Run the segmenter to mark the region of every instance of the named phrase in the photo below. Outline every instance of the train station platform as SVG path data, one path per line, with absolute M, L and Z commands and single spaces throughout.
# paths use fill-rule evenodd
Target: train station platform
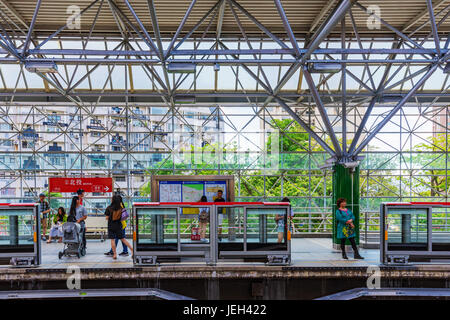
M 376 249 L 361 249 L 360 252 L 366 258 L 363 260 L 356 260 L 352 259 L 352 252 L 348 254 L 350 260 L 342 260 L 340 251 L 332 249 L 331 239 L 327 238 L 296 238 L 291 240 L 292 260 L 291 266 L 294 267 L 365 267 L 379 264 L 379 251 Z M 96 240 L 88 240 L 87 245 L 87 255 L 81 258 L 73 257 L 68 257 L 58 258 L 58 252 L 62 250 L 64 244 L 55 242 L 48 244 L 42 241 L 42 264 L 35 269 L 60 269 L 75 265 L 81 268 L 133 268 L 133 264 L 131 256 L 117 256 L 117 260 L 113 260 L 111 256 L 104 255 L 104 253 L 110 249 L 110 243 L 108 240 L 103 242 Z M 201 262 L 184 262 L 177 265 L 195 265 L 200 266 L 206 264 Z M 239 263 L 238 265 L 242 265 L 265 266 L 265 263 Z M 217 266 L 226 265 L 237 265 L 234 261 L 225 263 L 221 262 Z M 118 254 L 122 249 L 120 242 L 119 244 Z M 0 270 L 10 267 L 0 266 Z M 159 267 L 165 267 L 164 262 Z
M 42 264 L 34 268 L 16 268 L 5 266 L 0 266 L 0 290 L 22 290 L 67 289 L 68 267 L 79 266 L 81 273 L 81 284 L 83 289 L 96 288 L 156 288 L 198 299 L 311 299 L 342 291 L 360 287 L 366 287 L 368 277 L 372 274 L 368 272 L 368 266 L 379 266 L 382 287 L 448 287 L 450 276 L 450 265 L 429 264 L 400 266 L 384 266 L 379 264 L 379 249 L 361 249 L 360 253 L 364 256 L 365 260 L 354 260 L 349 252 L 349 260 L 342 260 L 340 252 L 332 250 L 331 239 L 317 238 L 292 239 L 292 263 L 288 266 L 268 266 L 262 263 L 242 263 L 230 262 L 209 266 L 204 263 L 190 262 L 166 264 L 162 263 L 156 266 L 133 266 L 131 256 L 120 256 L 115 260 L 103 254 L 109 249 L 109 241 L 88 240 L 87 255 L 79 259 L 75 257 L 64 257 L 60 260 L 57 255 L 63 244 L 54 243 L 42 245 Z

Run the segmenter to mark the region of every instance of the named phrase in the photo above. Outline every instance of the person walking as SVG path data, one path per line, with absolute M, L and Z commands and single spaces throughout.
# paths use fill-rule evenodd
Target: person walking
M 123 209 L 122 198 L 117 195 L 113 195 L 111 203 L 106 209 L 105 214 L 108 221 L 108 237 L 111 241 L 111 246 L 113 253 L 113 259 L 117 259 L 117 256 L 115 240 L 116 238 L 118 239 L 132 251 L 133 250 L 130 244 L 124 237 L 122 225 L 122 213 Z
M 122 224 L 123 238 L 126 238 L 126 226 L 127 228 L 126 217 L 125 219 L 122 217 L 126 216 L 128 217 L 128 213 L 123 202 L 123 198 L 119 195 L 116 196 L 120 197 L 122 208 L 122 216 L 121 222 Z M 122 242 L 122 252 L 118 255 L 123 256 L 127 256 L 129 255 L 128 251 L 128 247 Z M 114 255 L 112 248 L 109 251 L 105 253 L 105 255 L 110 256 Z M 114 240 L 117 249 L 117 247 L 119 240 L 120 239 L 116 237 Z
M 45 199 L 46 195 L 42 192 L 39 196 L 39 212 L 41 216 L 42 236 L 42 240 L 46 242 L 47 226 L 47 222 L 48 214 L 49 214 L 51 210 L 49 204 Z
M 341 239 L 342 259 L 348 259 L 345 249 L 345 245 L 347 238 L 350 242 L 354 253 L 354 259 L 364 259 L 359 253 L 356 244 L 354 237 L 355 237 L 355 228 L 354 224 L 355 216 L 350 210 L 346 208 L 347 203 L 345 198 L 339 198 L 337 201 L 337 209 L 336 213 L 337 227 L 337 238 Z

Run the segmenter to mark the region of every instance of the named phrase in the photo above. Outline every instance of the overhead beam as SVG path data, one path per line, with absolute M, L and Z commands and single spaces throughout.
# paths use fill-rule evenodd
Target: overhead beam
M 437 53 L 438 53 L 439 57 L 441 53 L 440 50 L 440 45 L 438 32 L 435 17 L 433 7 L 431 0 L 427 0 L 427 4 L 429 15 L 429 19 L 431 26 L 432 31 Z
M 263 25 L 251 14 L 237 2 L 234 0 L 229 0 L 233 5 L 253 22 L 257 27 L 274 41 L 279 44 L 282 48 L 289 48 L 286 44 L 273 34 Z
M 429 70 L 426 73 L 413 87 L 399 102 L 389 113 L 381 122 L 379 122 L 377 126 L 373 129 L 362 143 L 358 147 L 354 152 L 355 156 L 359 154 L 369 143 L 384 127 L 392 118 L 403 106 L 416 92 L 419 88 L 423 86 L 426 80 L 435 72 L 439 65 L 439 63 L 434 63 L 436 64 L 431 65 Z
M 215 10 L 214 17 L 217 13 L 216 8 L 224 2 L 226 0 L 218 0 L 213 7 L 206 12 L 202 17 L 191 29 L 174 47 L 174 48 L 170 54 L 171 54 L 176 50 L 193 34 L 198 28 L 210 15 Z
M 32 34 L 34 30 L 34 27 L 37 17 L 41 4 L 42 0 L 37 0 L 36 6 L 35 9 L 32 20 L 29 27 L 27 37 L 24 44 L 23 51 L 23 55 L 26 56 L 28 51 L 29 45 L 31 41 Z
M 225 12 L 226 1 L 223 1 L 220 6 L 218 15 L 217 19 L 216 34 L 216 41 L 218 41 L 220 39 L 222 30 L 224 14 Z
M 411 38 L 405 34 L 394 27 L 379 16 L 373 13 L 370 15 L 372 16 L 382 24 L 390 30 L 406 41 L 408 43 L 410 43 L 416 47 L 419 48 L 423 49 L 423 46 L 422 46 Z M 368 9 L 359 3 L 357 2 L 356 4 L 359 8 L 367 13 L 369 13 Z
M 300 49 L 297 42 L 296 38 L 289 23 L 288 19 L 286 15 L 283 7 L 281 3 L 281 0 L 274 0 L 276 6 L 281 19 L 282 19 L 283 25 L 285 30 L 292 45 L 294 50 L 297 57 L 300 57 Z
M 308 124 L 307 124 L 299 117 L 297 113 L 292 110 L 284 101 L 277 96 L 272 96 L 288 114 L 298 123 L 299 123 L 302 128 L 321 146 L 325 149 L 324 150 L 332 156 L 336 155 L 335 151 L 330 148 L 327 143 L 310 128 Z
M 170 54 L 175 42 L 177 39 L 191 13 L 194 6 L 196 2 L 196 0 L 192 0 L 185 14 L 176 31 L 167 49 L 167 52 L 165 56 L 166 60 Z
M 305 62 L 311 55 L 320 45 L 321 43 L 330 33 L 341 20 L 352 6 L 355 1 L 346 0 L 342 0 L 338 6 L 334 10 L 328 18 L 328 19 L 324 21 L 318 31 L 314 35 L 309 44 L 305 53 L 301 57 L 299 61 L 291 67 L 289 71 L 284 75 L 282 79 L 274 89 L 275 96 L 295 73 Z M 270 102 L 270 96 L 266 102 Z
M 419 14 L 409 21 L 408 22 L 408 23 L 403 26 L 402 31 L 406 31 L 425 17 L 425 16 L 430 13 L 426 10 L 421 9 Z M 435 1 L 433 4 L 434 9 L 438 9 L 441 6 L 445 4 L 447 0 L 437 0 L 439 1 Z
M 315 18 L 309 30 L 310 33 L 312 33 L 316 27 L 320 22 L 328 11 L 334 6 L 337 0 L 329 0 L 326 5 L 322 7 L 321 11 L 320 12 Z
M 9 2 L 5 0 L 0 0 L 0 4 L 1 4 L 18 20 L 27 30 L 28 28 L 28 24 L 26 21 Z
M 141 21 L 139 17 L 137 15 L 135 11 L 131 5 L 128 0 L 124 0 L 126 4 L 129 9 L 135 20 L 138 24 L 141 30 L 144 34 L 147 40 L 146 39 L 146 43 L 148 43 L 150 47 L 153 51 L 158 52 L 158 50 L 156 46 L 144 25 Z
M 38 49 L 40 48 L 46 43 L 52 39 L 62 31 L 67 28 L 68 24 L 68 22 L 63 26 L 61 27 L 56 31 L 40 43 L 34 47 L 36 48 L 34 49 Z M 95 4 L 100 0 L 94 0 L 94 1 L 90 3 L 87 7 L 80 11 L 76 16 L 72 18 L 72 21 L 80 17 Z
M 147 2 L 151 17 L 152 25 L 153 29 L 156 39 L 159 52 L 159 56 L 162 63 L 164 77 L 168 91 L 169 96 L 172 94 L 170 90 L 171 86 L 170 83 L 167 69 L 166 64 L 164 60 L 164 50 L 161 39 L 159 25 L 157 16 L 156 11 L 153 0 L 148 0 Z
M 318 91 L 315 85 L 311 75 L 305 66 L 303 70 L 304 77 L 307 83 L 310 90 L 312 96 L 316 104 L 316 106 L 321 116 L 323 122 L 333 144 L 336 154 L 338 157 L 342 156 L 342 151 L 339 142 L 335 133 L 333 127 L 329 118 L 325 107 L 321 99 Z

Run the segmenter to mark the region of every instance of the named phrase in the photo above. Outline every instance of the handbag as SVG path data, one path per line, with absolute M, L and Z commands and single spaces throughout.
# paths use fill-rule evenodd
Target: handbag
M 124 208 L 122 210 L 122 214 L 121 219 L 122 221 L 126 220 L 129 216 L 129 215 L 128 211 Z
M 352 235 L 353 235 L 354 231 L 355 230 L 348 225 L 345 225 L 342 230 L 343 235 L 347 238 Z

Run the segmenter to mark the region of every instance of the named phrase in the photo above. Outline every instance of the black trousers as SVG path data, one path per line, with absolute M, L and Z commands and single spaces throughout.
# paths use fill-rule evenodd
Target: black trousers
M 82 239 L 84 247 L 86 248 L 86 227 L 85 223 L 80 224 L 81 226 L 80 232 L 82 232 Z
M 355 254 L 356 252 L 357 254 L 358 250 L 354 237 L 350 238 L 348 238 L 349 242 L 350 241 L 352 248 Z M 345 243 L 347 239 L 347 238 L 342 238 L 341 241 L 341 247 L 342 253 L 345 253 Z

